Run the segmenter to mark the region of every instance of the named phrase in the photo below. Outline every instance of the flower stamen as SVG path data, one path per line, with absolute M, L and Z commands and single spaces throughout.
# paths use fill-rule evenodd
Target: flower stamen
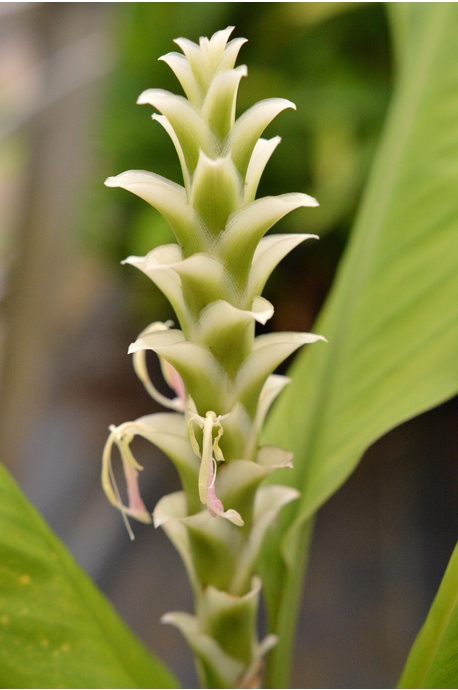
M 223 427 L 220 420 L 228 415 L 217 416 L 214 411 L 208 411 L 204 419 L 195 412 L 190 412 L 190 417 L 188 422 L 190 441 L 195 454 L 202 460 L 199 473 L 199 498 L 206 507 L 212 517 L 220 516 L 239 526 L 244 524 L 243 520 L 238 512 L 232 509 L 225 511 L 222 502 L 216 495 L 215 485 L 218 463 L 226 461 L 219 446 L 219 440 L 223 434 Z M 195 433 L 195 425 L 203 431 L 201 452 Z M 213 431 L 216 427 L 217 431 L 215 438 L 213 438 Z

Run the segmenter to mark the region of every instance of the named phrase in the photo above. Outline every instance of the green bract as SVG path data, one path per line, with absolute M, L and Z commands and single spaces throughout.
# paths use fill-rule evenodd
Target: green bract
M 319 334 L 277 333 L 255 337 L 255 322 L 265 324 L 273 313 L 273 306 L 260 295 L 271 272 L 285 255 L 303 241 L 316 235 L 265 235 L 278 220 L 298 207 L 317 206 L 316 200 L 305 194 L 286 194 L 254 200 L 260 177 L 280 138 L 260 139 L 265 128 L 283 109 L 296 107 L 285 99 L 267 99 L 256 104 L 235 120 L 237 88 L 248 69 L 234 66 L 243 39 L 229 40 L 233 26 L 195 44 L 183 38 L 175 41 L 185 55 L 173 52 L 161 58 L 175 73 L 187 97 L 152 88 L 142 93 L 137 103 L 152 105 L 161 115 L 153 115 L 171 137 L 181 163 L 184 187 L 148 171 L 129 171 L 107 179 L 107 186 L 121 187 L 143 198 L 161 213 L 174 231 L 177 243 L 153 249 L 147 256 L 125 259 L 147 275 L 170 301 L 181 328 L 174 328 L 172 322 L 150 324 L 130 347 L 136 372 L 152 397 L 172 410 L 113 427 L 104 450 L 102 480 L 108 499 L 121 511 L 131 536 L 127 516 L 146 522 L 153 521 L 139 494 L 138 475 L 140 468 L 129 448 L 135 434 L 150 440 L 171 458 L 182 480 L 183 491 L 162 498 L 154 510 L 154 525 L 163 527 L 181 555 L 195 595 L 195 614 L 175 613 L 163 617 L 181 630 L 194 652 L 202 685 L 209 687 L 248 687 L 259 682 L 263 655 L 276 641 L 272 635 L 259 644 L 255 631 L 261 584 L 255 570 L 263 538 L 283 506 L 299 496 L 295 490 L 281 486 L 262 487 L 262 480 L 275 469 L 291 467 L 291 454 L 284 449 L 258 446 L 258 438 L 268 409 L 288 380 L 272 372 L 301 345 L 325 339 Z M 149 378 L 144 355 L 148 349 L 158 354 L 165 379 L 177 396 L 170 400 L 157 391 Z M 128 505 L 123 505 L 111 467 L 112 444 L 118 446 L 127 483 Z

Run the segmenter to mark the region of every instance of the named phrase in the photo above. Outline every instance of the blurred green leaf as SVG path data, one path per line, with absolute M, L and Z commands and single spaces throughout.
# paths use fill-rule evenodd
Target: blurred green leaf
M 422 628 L 411 650 L 398 687 L 403 688 L 458 688 L 458 544 L 453 553 L 438 592 Z
M 265 441 L 292 449 L 297 467 L 285 480 L 302 490 L 300 502 L 289 510 L 265 550 L 262 568 L 271 630 L 280 635 L 280 643 L 271 653 L 268 668 L 268 687 L 287 687 L 288 657 L 302 583 L 302 566 L 309 519 L 352 473 L 367 447 L 397 425 L 453 396 L 457 389 L 458 309 L 456 272 L 458 196 L 458 5 L 445 3 L 415 6 L 415 16 L 405 34 L 408 43 L 389 115 L 351 240 L 324 312 L 314 330 L 327 337 L 329 345 L 316 344 L 299 358 L 292 370 L 293 381 L 280 400 L 269 421 Z
M 178 687 L 176 680 L 158 660 L 152 657 L 124 624 L 104 597 L 96 588 L 22 494 L 6 471 L 0 467 L 0 687 L 13 688 L 125 688 Z

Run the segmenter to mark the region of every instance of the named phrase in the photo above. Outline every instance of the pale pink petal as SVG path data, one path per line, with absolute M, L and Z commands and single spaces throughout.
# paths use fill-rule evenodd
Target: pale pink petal
M 148 512 L 140 494 L 138 482 L 138 471 L 127 462 L 123 462 L 123 466 L 126 482 L 129 505 L 128 504 L 129 513 L 132 517 L 143 516 Z
M 226 519 L 238 526 L 243 526 L 244 522 L 239 513 L 233 509 L 225 511 L 222 502 L 216 495 L 215 485 L 216 475 L 216 467 L 214 463 L 210 463 L 209 467 L 207 489 L 207 508 L 211 516 L 215 518 L 218 516 Z
M 216 473 L 216 469 L 213 462 L 210 462 L 208 470 L 207 491 L 207 507 L 212 517 L 216 517 L 219 513 L 224 512 L 224 508 L 222 502 L 217 498 L 216 493 L 215 487 Z
M 177 397 L 181 402 L 184 410 L 186 400 L 184 383 L 181 377 L 175 368 L 169 363 L 165 360 L 161 358 L 161 366 L 164 378 L 166 382 L 172 390 L 176 393 Z

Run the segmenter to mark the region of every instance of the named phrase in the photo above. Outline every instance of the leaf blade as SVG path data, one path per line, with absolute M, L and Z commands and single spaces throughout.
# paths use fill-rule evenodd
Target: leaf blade
M 458 665 L 456 660 L 458 655 L 458 543 L 455 548 L 432 606 L 411 650 L 398 687 L 403 688 L 413 687 L 452 688 L 458 686 Z
M 22 494 L 4 468 L 0 467 L 0 683 L 1 687 L 98 687 L 177 687 L 177 682 L 159 661 L 152 657 L 118 617 L 114 610 L 81 569 Z
M 458 38 L 458 14 L 455 7 L 430 5 L 417 9 L 415 25 L 372 173 L 352 237 L 324 312 L 313 329 L 327 337 L 329 346 L 311 349 L 299 357 L 292 369 L 292 382 L 271 415 L 265 441 L 291 449 L 295 457 L 295 470 L 288 474 L 288 482 L 302 490 L 302 497 L 292 517 L 283 520 L 274 537 L 284 560 L 264 562 L 264 570 L 275 568 L 276 576 L 269 586 L 284 592 L 297 578 L 300 559 L 295 533 L 340 486 L 356 466 L 364 451 L 378 438 L 402 422 L 453 396 L 457 389 L 458 373 L 454 354 L 458 346 L 455 261 L 458 249 L 455 219 L 458 214 L 457 181 L 458 61 L 454 47 Z M 289 651 L 281 644 L 272 652 L 268 680 L 274 687 L 287 684 L 283 668 Z M 277 620 L 283 599 L 279 596 L 269 612 L 272 620 Z M 296 607 L 289 602 L 290 620 L 284 623 L 283 635 L 295 619 Z

